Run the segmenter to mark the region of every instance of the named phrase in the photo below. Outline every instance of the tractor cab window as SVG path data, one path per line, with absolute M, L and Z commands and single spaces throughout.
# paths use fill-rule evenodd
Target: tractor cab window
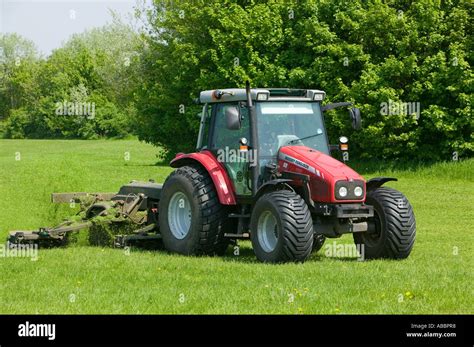
M 258 131 L 260 152 L 260 158 L 265 159 L 275 158 L 278 152 L 280 147 L 291 145 L 296 146 L 307 146 L 327 154 L 329 154 L 329 150 L 324 126 L 319 103 L 311 102 L 298 102 L 283 101 L 279 102 L 262 102 L 257 104 Z
M 230 149 L 239 149 L 240 143 L 240 138 L 244 137 L 250 140 L 250 130 L 248 112 L 247 107 L 242 107 L 236 103 L 222 103 L 215 106 L 216 107 L 214 123 L 214 129 L 211 147 L 214 149 L 225 149 L 226 147 Z M 240 130 L 231 130 L 227 128 L 225 114 L 227 108 L 236 106 L 240 107 L 240 111 L 242 116 L 242 122 Z

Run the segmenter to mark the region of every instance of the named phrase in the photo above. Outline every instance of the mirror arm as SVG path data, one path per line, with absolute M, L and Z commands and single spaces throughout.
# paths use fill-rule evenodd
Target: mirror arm
M 340 102 L 336 103 L 331 103 L 321 107 L 322 112 L 328 111 L 336 108 L 343 107 L 351 106 L 354 104 L 351 102 Z

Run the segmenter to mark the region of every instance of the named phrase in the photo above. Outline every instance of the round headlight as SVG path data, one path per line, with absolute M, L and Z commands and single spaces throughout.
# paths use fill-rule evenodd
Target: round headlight
M 357 186 L 356 188 L 355 186 L 354 192 L 355 196 L 360 197 L 361 197 L 363 193 L 363 189 L 359 186 Z
M 339 142 L 343 144 L 347 144 L 348 142 L 348 138 L 346 136 L 342 136 L 339 138 Z
M 347 196 L 348 191 L 346 187 L 340 187 L 338 192 L 340 197 L 344 197 L 343 198 Z

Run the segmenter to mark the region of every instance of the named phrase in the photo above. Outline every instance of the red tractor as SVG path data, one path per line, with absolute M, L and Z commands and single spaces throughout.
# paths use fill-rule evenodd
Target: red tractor
M 382 187 L 384 183 L 397 179 L 386 177 L 374 178 L 368 181 L 348 166 L 330 156 L 331 150 L 347 151 L 347 138 L 341 136 L 339 146 L 329 146 L 323 113 L 337 107 L 349 107 L 351 103 L 338 103 L 321 106 L 326 93 L 318 90 L 286 89 L 251 89 L 247 83 L 247 88 L 202 91 L 198 100 L 203 106 L 196 152 L 188 154 L 178 153 L 170 165 L 177 169 L 167 178 L 160 192 L 158 214 L 159 233 L 167 250 L 183 254 L 223 254 L 230 243 L 238 239 L 250 238 L 257 258 L 264 262 L 305 261 L 312 252 L 321 248 L 326 238 L 336 238 L 351 232 L 355 243 L 364 247 L 365 259 L 388 258 L 406 258 L 410 253 L 415 240 L 416 224 L 412 208 L 406 197 L 395 189 Z M 350 108 L 349 112 L 354 129 L 360 128 L 361 122 L 358 108 Z

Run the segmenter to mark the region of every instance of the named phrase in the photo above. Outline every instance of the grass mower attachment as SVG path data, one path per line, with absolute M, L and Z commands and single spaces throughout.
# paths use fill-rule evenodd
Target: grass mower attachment
M 13 231 L 9 233 L 8 240 L 9 244 L 36 243 L 43 246 L 64 246 L 70 241 L 73 234 L 80 231 L 89 231 L 88 240 L 91 245 L 121 247 L 127 246 L 130 242 L 144 240 L 156 240 L 162 238 L 153 232 L 157 227 L 156 221 L 153 215 L 153 206 L 147 214 L 148 197 L 141 193 L 134 193 L 133 190 L 139 187 L 144 187 L 151 189 L 161 186 L 145 182 L 133 182 L 129 185 L 122 187 L 119 193 L 52 193 L 52 203 L 79 203 L 81 207 L 80 211 L 73 217 L 54 227 L 48 228 L 44 227 L 34 231 Z

